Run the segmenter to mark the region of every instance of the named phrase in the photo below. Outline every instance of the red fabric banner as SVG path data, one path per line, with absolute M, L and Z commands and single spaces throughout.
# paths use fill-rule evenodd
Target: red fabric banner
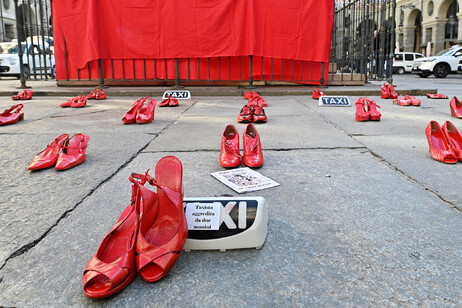
M 251 55 L 269 58 L 297 60 L 329 63 L 332 24 L 333 20 L 334 0 L 150 0 L 53 0 L 53 16 L 55 35 L 55 55 L 57 63 L 58 79 L 62 79 L 66 61 L 65 52 L 68 56 L 67 64 L 71 63 L 74 68 L 79 69 L 89 66 L 90 62 L 100 59 L 156 59 L 234 57 Z

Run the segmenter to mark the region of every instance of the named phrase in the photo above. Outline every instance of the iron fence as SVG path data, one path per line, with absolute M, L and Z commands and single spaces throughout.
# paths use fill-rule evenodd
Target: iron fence
M 392 60 L 394 55 L 395 43 L 395 22 L 396 0 L 342 0 L 336 2 L 332 39 L 331 56 L 329 71 L 331 79 L 336 75 L 338 79 L 347 81 L 357 79 L 366 81 L 371 80 L 392 79 Z

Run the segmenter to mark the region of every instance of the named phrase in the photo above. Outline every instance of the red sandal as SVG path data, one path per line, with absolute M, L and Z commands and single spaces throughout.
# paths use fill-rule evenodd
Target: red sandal
M 28 100 L 32 99 L 32 97 L 34 93 L 32 90 L 22 90 L 24 91 L 20 91 L 17 95 L 12 96 L 12 99 L 15 100 Z
M 66 170 L 81 164 L 86 160 L 86 149 L 90 136 L 79 133 L 71 137 L 72 138 L 67 139 L 61 150 L 56 163 L 55 170 Z
M 107 95 L 105 91 L 101 89 L 96 89 L 93 91 L 88 95 L 87 94 L 87 99 L 94 99 L 99 100 L 106 99 L 107 97 Z
M 175 264 L 183 249 L 187 237 L 188 229 L 183 207 L 182 165 L 179 159 L 173 156 L 167 156 L 160 159 L 157 164 L 155 170 L 155 178 L 152 178 L 146 171 L 146 175 L 136 174 L 131 174 L 131 180 L 139 189 L 142 201 L 140 204 L 140 223 L 139 230 L 136 242 L 136 267 L 142 279 L 148 282 L 152 282 L 157 281 L 165 276 Z M 157 192 L 155 193 L 144 187 L 145 182 L 156 187 Z
M 55 165 L 58 158 L 60 152 L 64 145 L 69 139 L 69 134 L 64 134 L 55 138 L 47 147 L 47 148 L 42 151 L 36 155 L 31 163 L 28 168 L 30 170 L 37 170 L 49 168 Z M 39 155 L 42 154 L 44 155 Z
M 19 121 L 24 120 L 24 114 L 22 110 L 24 106 L 21 104 L 16 104 L 11 107 L 0 113 L 0 126 L 5 125 L 13 124 Z

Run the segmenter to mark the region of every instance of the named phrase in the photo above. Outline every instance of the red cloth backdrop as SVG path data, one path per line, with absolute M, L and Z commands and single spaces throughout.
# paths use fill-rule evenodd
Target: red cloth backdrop
M 247 56 L 254 55 L 254 71 L 255 79 L 260 80 L 263 74 L 265 81 L 270 78 L 270 67 L 273 67 L 273 78 L 278 79 L 287 73 L 281 74 L 281 60 L 296 60 L 296 70 L 303 61 L 304 71 L 311 67 L 315 70 L 319 70 L 320 62 L 329 63 L 334 4 L 334 0 L 131 0 L 61 0 L 53 2 L 56 68 L 58 80 L 77 79 L 77 69 L 94 72 L 92 78 L 98 78 L 97 59 L 103 59 L 104 78 L 112 78 L 122 70 L 127 79 L 140 78 L 165 78 L 165 59 L 180 58 L 180 78 L 185 80 L 188 76 L 186 58 L 195 59 L 195 67 L 199 66 L 196 59 L 200 59 L 200 66 L 206 65 L 200 72 L 190 69 L 189 78 L 208 79 L 207 58 L 217 61 L 217 57 L 227 57 L 220 60 L 220 65 L 237 66 L 239 55 L 248 62 Z M 175 72 L 172 60 L 168 60 L 167 78 L 175 79 Z M 229 79 L 229 72 L 221 68 L 222 79 Z M 291 67 L 290 61 L 284 64 L 286 69 Z M 275 70 L 279 70 L 279 77 L 275 75 Z M 271 58 L 275 59 L 273 64 L 269 62 Z M 121 58 L 127 60 L 122 64 Z M 232 75 L 236 76 L 234 68 Z M 212 73 L 217 76 L 218 71 Z

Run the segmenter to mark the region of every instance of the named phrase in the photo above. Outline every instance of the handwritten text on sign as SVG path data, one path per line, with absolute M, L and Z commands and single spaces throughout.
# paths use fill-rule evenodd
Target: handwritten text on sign
M 351 106 L 351 104 L 349 98 L 345 96 L 321 96 L 319 100 L 319 105 L 322 106 Z
M 193 202 L 195 203 L 188 203 L 186 209 L 186 217 L 189 230 L 218 230 L 220 225 L 220 216 L 222 205 L 220 202 L 206 203 Z

